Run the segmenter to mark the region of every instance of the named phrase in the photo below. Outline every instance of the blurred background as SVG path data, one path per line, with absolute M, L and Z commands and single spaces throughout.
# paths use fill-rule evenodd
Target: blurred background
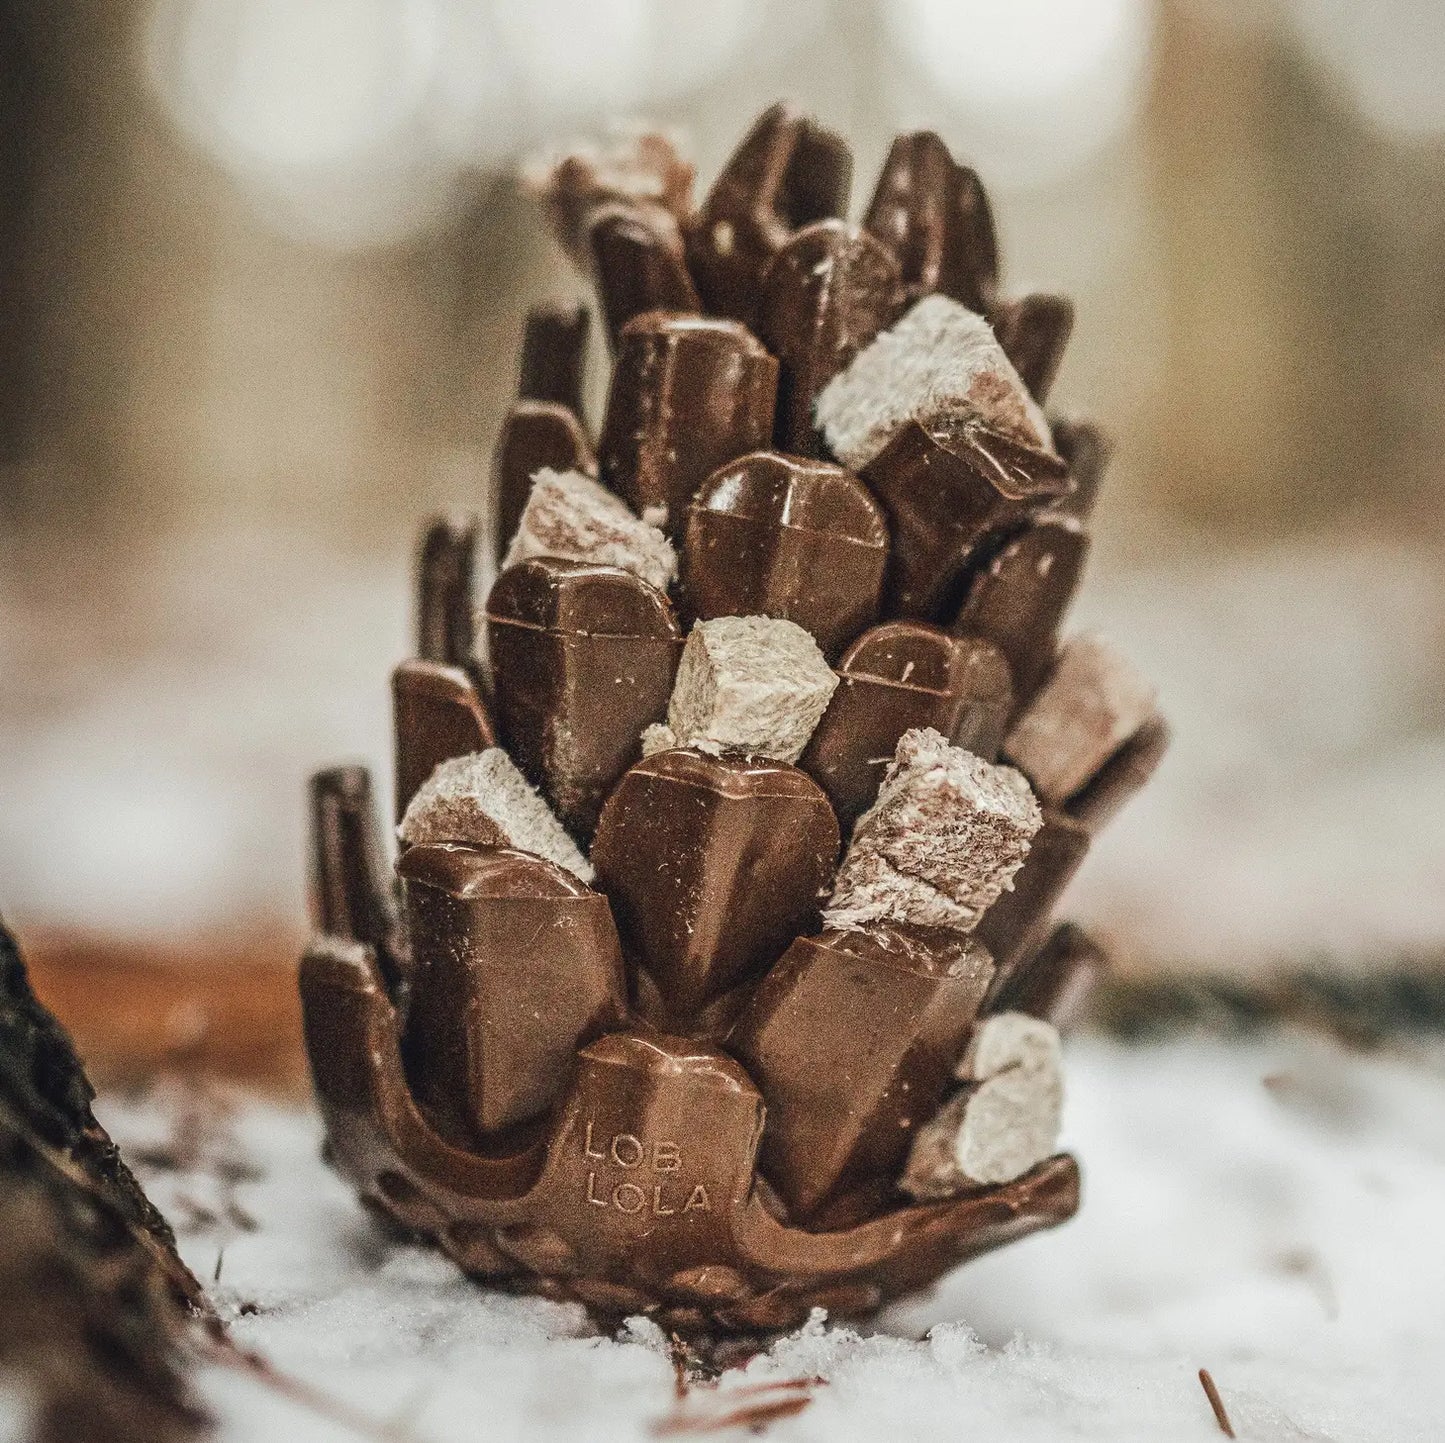
M 1079 321 L 1054 399 L 1103 419 L 1119 441 L 1077 624 L 1104 627 L 1159 680 L 1178 740 L 1164 772 L 1097 848 L 1072 907 L 1111 938 L 1125 968 L 1236 971 L 1432 962 L 1445 953 L 1445 37 L 1435 0 L 1242 0 L 716 0 L 704 7 L 638 0 L 8 0 L 0 34 L 0 906 L 38 954 L 289 962 L 304 928 L 303 781 L 316 765 L 366 759 L 387 793 L 388 670 L 409 648 L 411 555 L 419 523 L 435 508 L 480 506 L 494 429 L 512 393 L 523 309 L 580 290 L 510 175 L 523 157 L 632 114 L 673 126 L 691 143 L 704 185 L 756 111 L 779 96 L 796 100 L 855 140 L 860 206 L 892 132 L 929 125 L 978 168 L 994 195 L 1009 289 L 1060 288 L 1076 297 Z

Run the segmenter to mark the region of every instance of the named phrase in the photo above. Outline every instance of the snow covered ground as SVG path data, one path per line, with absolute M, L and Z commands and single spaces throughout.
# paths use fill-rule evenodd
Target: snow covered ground
M 1085 1164 L 1085 1207 L 1076 1222 L 960 1270 L 931 1297 L 905 1302 L 862 1331 L 818 1321 L 708 1388 L 674 1399 L 672 1366 L 653 1328 L 637 1321 L 617 1337 L 599 1336 L 578 1309 L 485 1293 L 427 1250 L 387 1242 L 318 1159 L 319 1127 L 313 1114 L 236 1101 L 220 1110 L 180 1091 L 102 1100 L 101 1115 L 179 1230 L 186 1260 L 207 1279 L 237 1338 L 316 1395 L 304 1405 L 241 1373 L 212 1369 L 202 1383 L 228 1443 L 322 1443 L 369 1436 L 446 1443 L 516 1440 L 628 1440 L 681 1435 L 730 1406 L 807 1399 L 801 1411 L 767 1426 L 779 1443 L 1085 1440 L 1150 1443 L 1220 1438 L 1196 1374 L 1210 1368 L 1239 1438 L 1284 1443 L 1401 1443 L 1445 1437 L 1445 1050 L 1364 1058 L 1303 1035 L 1284 1033 L 1243 1044 L 1197 1037 L 1138 1049 L 1089 1037 L 1070 1043 L 1066 1142 Z

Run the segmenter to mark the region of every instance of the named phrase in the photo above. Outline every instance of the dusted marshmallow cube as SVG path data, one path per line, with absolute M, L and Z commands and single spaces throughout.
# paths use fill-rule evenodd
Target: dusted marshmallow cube
M 874 460 L 909 422 L 941 428 L 978 419 L 1030 446 L 1050 449 L 1049 425 L 984 318 L 944 295 L 931 295 L 919 301 L 892 327 L 880 335 L 823 389 L 816 402 L 815 416 L 833 454 L 855 472 Z
M 1054 1153 L 1060 1126 L 1063 1096 L 1061 1054 L 1058 1033 L 1049 1023 L 1013 1011 L 987 1017 L 977 1028 L 957 1072 L 968 1085 L 917 1133 L 900 1186 L 917 1199 L 930 1200 L 948 1197 L 970 1187 L 1010 1183 Z
M 729 616 L 698 622 L 687 639 L 666 718 L 670 744 L 719 755 L 726 752 L 793 762 L 801 755 L 839 682 L 810 634 L 793 622 L 779 619 Z M 650 739 L 653 746 L 665 739 L 659 732 Z
M 1072 639 L 1064 648 L 1052 675 L 1005 739 L 1003 754 L 1023 771 L 1046 804 L 1058 805 L 1079 792 L 1122 745 L 1156 715 L 1156 688 L 1104 639 L 1087 634 Z
M 903 734 L 873 807 L 859 819 L 824 916 L 829 927 L 853 928 L 884 920 L 969 931 L 1010 883 L 1044 818 L 1024 778 L 1012 768 L 992 765 L 962 748 L 951 746 L 939 732 L 923 727 Z
M 536 472 L 520 523 L 502 563 L 504 567 L 541 555 L 619 567 L 664 592 L 677 573 L 677 559 L 673 546 L 659 529 L 636 517 L 622 499 L 595 480 L 577 471 L 560 472 L 545 468 Z
M 594 870 L 542 798 L 500 747 L 443 761 L 415 794 L 398 829 L 404 844 L 451 842 L 508 848 L 542 857 L 590 883 Z

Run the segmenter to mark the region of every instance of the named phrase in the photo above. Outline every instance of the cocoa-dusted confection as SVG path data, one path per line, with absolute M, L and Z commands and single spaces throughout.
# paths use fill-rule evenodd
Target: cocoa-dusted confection
M 436 518 L 426 530 L 418 561 L 417 656 L 423 660 L 464 668 L 471 665 L 474 651 L 473 586 L 477 540 L 477 521 L 474 515 L 450 514 Z
M 401 663 L 392 675 L 393 722 L 397 763 L 395 779 L 395 817 L 399 822 L 413 796 L 441 762 L 457 756 L 483 751 L 497 743 L 490 710 L 471 671 L 430 661 L 412 660 Z
M 487 600 L 486 615 L 502 742 L 530 780 L 541 790 L 566 826 L 579 835 L 589 835 L 605 798 L 630 763 L 639 756 L 642 729 L 665 714 L 682 643 L 666 596 L 629 573 L 614 568 L 540 557 L 511 567 L 500 577 Z
M 442 762 L 413 797 L 397 831 L 401 841 L 408 845 L 451 842 L 493 847 L 508 847 L 544 858 L 590 883 L 594 870 L 547 805 L 501 748 L 493 748 Z
M 1039 515 L 1014 536 L 973 580 L 966 598 L 949 629 L 957 635 L 983 637 L 997 645 L 1009 662 L 1018 704 L 1028 703 L 1055 665 L 1058 630 L 1071 602 L 1088 554 L 1089 538 L 1082 522 L 1070 516 L 1050 512 Z
M 653 312 L 630 322 L 620 337 L 599 452 L 603 480 L 623 497 L 643 519 L 679 536 L 695 493 L 718 466 L 771 443 L 778 363 L 752 334 L 733 321 Z
M 491 508 L 495 557 L 501 558 L 516 531 L 531 491 L 533 477 L 540 471 L 596 473 L 596 463 L 590 442 L 577 413 L 568 406 L 548 401 L 524 399 L 515 402 L 503 421 L 493 453 L 491 476 Z
M 1016 722 L 1004 743 L 1005 755 L 1025 773 L 1043 801 L 1060 805 L 1082 789 L 1126 740 L 1155 715 L 1157 691 L 1123 656 L 1101 638 L 1089 635 L 1073 638 L 1063 650 L 1046 684 Z
M 844 469 L 828 463 L 763 451 L 745 456 L 713 473 L 689 508 L 682 554 L 682 591 L 689 613 L 701 619 L 730 615 L 759 615 L 790 620 L 810 632 L 825 656 L 834 657 L 875 618 L 879 607 L 889 537 L 882 512 L 865 487 Z
M 519 399 L 560 405 L 580 417 L 583 413 L 583 382 L 591 315 L 585 305 L 545 305 L 529 308 L 525 319 L 518 382 Z
M 617 495 L 581 472 L 559 472 L 543 469 L 534 475 L 528 501 L 502 563 L 504 569 L 538 555 L 619 567 L 660 590 L 665 591 L 677 574 L 677 556 L 671 544 L 659 529 L 637 518 Z
M 763 1139 L 763 1170 L 795 1216 L 805 1221 L 840 1191 L 873 1175 L 893 1173 L 907 1152 L 913 1126 L 935 1108 L 985 994 L 993 969 L 986 948 L 958 934 L 893 924 L 799 938 L 764 981 L 728 1038 L 728 1046 L 762 1088 L 769 1109 Z
M 867 631 L 849 648 L 837 665 L 839 684 L 799 763 L 826 791 L 844 829 L 873 804 L 901 737 L 915 728 L 929 728 L 988 761 L 995 755 L 1014 706 L 1008 662 L 992 642 L 970 637 L 952 637 L 937 627 L 913 622 L 888 622 Z
M 898 136 L 891 146 L 868 209 L 864 226 L 897 255 L 904 289 L 910 300 L 932 293 L 946 295 L 981 314 L 991 306 L 997 282 L 998 254 L 991 209 L 976 172 L 956 162 L 937 133 L 924 131 Z
M 806 454 L 819 452 L 813 407 L 821 391 L 895 318 L 899 299 L 898 265 L 888 249 L 866 232 L 836 220 L 824 220 L 803 228 L 780 250 L 764 274 L 758 317 L 758 333 L 781 363 L 775 438 L 781 450 Z
M 708 309 L 751 325 L 755 323 L 762 278 L 772 260 L 798 229 L 820 219 L 841 216 L 847 208 L 852 166 L 850 150 L 842 139 L 786 105 L 776 105 L 763 114 L 730 157 L 688 228 L 688 261 Z
M 991 323 L 1000 345 L 1034 399 L 1041 405 L 1045 402 L 1055 379 L 1074 325 L 1074 304 L 1065 296 L 1035 293 L 1001 303 L 991 314 Z
M 539 857 L 504 848 L 425 843 L 408 848 L 397 866 L 403 882 L 414 970 L 406 1049 L 409 1075 L 418 1097 L 446 1129 L 470 1139 L 528 1120 L 544 1110 L 564 1084 L 576 1046 L 620 1024 L 626 1008 L 621 953 L 609 906 L 573 873 Z
M 317 787 L 319 925 L 300 972 L 306 1039 L 332 1160 L 376 1210 L 447 1252 L 468 1275 L 687 1333 L 793 1328 L 815 1307 L 856 1316 L 976 1255 L 1069 1216 L 1078 1204 L 1078 1169 L 1054 1147 L 1058 1067 L 1039 1064 L 1034 1022 L 1066 1014 L 1102 954 L 1051 914 L 1098 828 L 1148 777 L 1168 737 L 1157 712 L 1088 667 L 1083 685 L 1055 640 L 1079 567 L 1106 448 L 1092 424 L 1042 413 L 1072 312 L 1046 292 L 1001 299 L 992 216 L 978 178 L 926 132 L 896 142 L 860 230 L 845 223 L 849 154 L 839 139 L 782 106 L 763 116 L 694 211 L 690 168 L 660 136 L 556 161 L 543 188 L 563 248 L 597 281 L 616 356 L 595 468 L 580 417 L 581 312 L 541 310 L 528 319 L 517 402 L 499 448 L 492 530 L 501 564 L 474 659 L 465 638 L 467 527 L 436 528 L 423 572 L 424 657 L 399 671 L 397 774 L 410 804 L 400 834 L 407 925 L 399 925 L 361 782 L 337 773 Z M 1043 809 L 1023 774 L 994 760 L 1011 751 L 1039 781 Z
M 1024 778 L 1011 768 L 995 766 L 950 744 L 936 731 L 921 728 L 903 735 L 873 807 L 859 819 L 824 915 L 830 927 L 856 927 L 887 920 L 970 931 L 1021 867 L 1043 818 Z
M 810 635 L 792 622 L 762 617 L 727 616 L 697 623 L 687 638 L 668 710 L 666 727 L 643 741 L 649 754 L 664 745 L 691 747 L 717 755 L 726 752 L 793 762 L 801 755 L 838 682 Z
M 649 311 L 696 312 L 702 307 L 684 261 L 682 237 L 674 217 L 662 210 L 616 203 L 600 208 L 589 221 L 588 235 L 592 267 L 609 340 L 615 351 L 623 327 L 633 318 Z
M 805 774 L 785 764 L 672 750 L 656 754 L 630 769 L 610 798 L 599 823 L 592 851 L 598 886 L 612 902 L 631 956 L 649 973 L 674 1021 L 685 1026 L 708 1001 L 773 962 L 792 938 L 816 920 L 820 894 L 837 863 L 838 825 L 821 791 Z

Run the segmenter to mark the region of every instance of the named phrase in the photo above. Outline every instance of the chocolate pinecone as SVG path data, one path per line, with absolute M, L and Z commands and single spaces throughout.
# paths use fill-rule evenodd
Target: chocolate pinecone
M 1070 1216 L 1077 1206 L 1077 1166 L 1053 1152 L 1061 1093 L 1055 1019 L 1103 960 L 1086 936 L 1049 918 L 1096 830 L 1147 778 L 1166 744 L 1152 690 L 1098 638 L 1057 639 L 1088 545 L 1087 520 L 1108 450 L 1095 428 L 1042 409 L 1072 322 L 1070 303 L 1052 295 L 999 299 L 995 237 L 983 187 L 931 132 L 896 140 L 861 225 L 844 220 L 852 161 L 841 139 L 780 106 L 762 116 L 696 208 L 689 168 L 659 136 L 563 160 L 541 187 L 564 248 L 592 273 L 613 365 L 606 413 L 595 445 L 580 404 L 588 313 L 544 308 L 528 317 L 518 399 L 496 446 L 488 544 L 472 519 L 436 521 L 422 547 L 418 656 L 394 673 L 399 889 L 393 886 L 363 770 L 327 771 L 314 780 L 317 938 L 301 967 L 308 1045 L 334 1160 L 372 1206 L 493 1284 L 579 1299 L 604 1315 L 644 1310 L 672 1328 L 757 1330 L 794 1325 L 815 1305 L 857 1315 L 987 1249 Z M 501 568 L 474 625 L 473 578 L 480 550 Z

